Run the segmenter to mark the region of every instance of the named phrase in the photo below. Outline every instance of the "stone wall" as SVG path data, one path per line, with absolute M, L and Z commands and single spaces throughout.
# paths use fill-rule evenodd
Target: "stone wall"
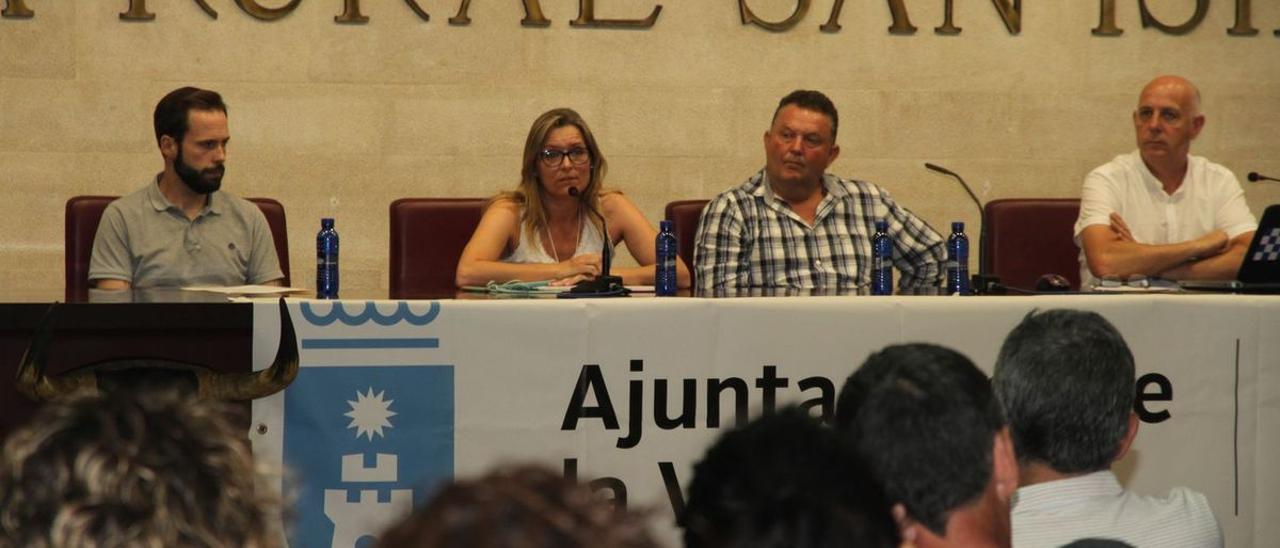
M 844 1 L 839 33 L 821 32 L 836 0 L 816 0 L 796 26 L 778 33 L 742 23 L 736 1 L 595 0 L 598 18 L 642 18 L 662 2 L 657 23 L 643 31 L 573 27 L 579 2 L 545 0 L 539 5 L 551 24 L 540 29 L 520 25 L 525 13 L 520 0 L 484 0 L 469 6 L 470 25 L 450 25 L 460 1 L 418 0 L 431 19 L 424 23 L 404 1 L 361 1 L 367 24 L 336 24 L 344 1 L 301 0 L 294 11 L 276 21 L 258 21 L 229 0 L 206 0 L 219 16 L 210 19 L 193 0 L 151 1 L 152 22 L 122 21 L 130 1 L 25 0 L 31 19 L 0 19 L 0 287 L 58 287 L 62 278 L 63 204 L 74 194 L 127 194 L 147 182 L 162 166 L 149 124 L 154 103 L 167 91 L 186 84 L 216 89 L 229 104 L 232 139 L 224 188 L 245 196 L 274 196 L 288 208 L 294 285 L 311 285 L 312 244 L 320 216 L 335 216 L 344 242 L 343 289 L 375 294 L 387 286 L 388 204 L 405 196 L 486 196 L 515 184 L 525 132 L 536 115 L 552 107 L 571 106 L 586 116 L 612 165 L 608 183 L 627 191 L 656 224 L 666 201 L 710 196 L 743 180 L 763 165 L 762 136 L 778 98 L 796 87 L 827 91 L 841 111 L 841 155 L 833 171 L 878 182 L 940 230 L 962 219 L 977 233 L 977 214 L 954 183 L 923 168 L 923 161 L 938 162 L 966 175 L 984 201 L 1003 197 L 1078 196 L 1080 181 L 1091 168 L 1135 147 L 1130 117 L 1140 86 L 1161 72 L 1186 75 L 1201 86 L 1208 123 L 1192 151 L 1232 168 L 1242 180 L 1249 170 L 1280 175 L 1280 36 L 1280 3 L 1251 2 L 1254 36 L 1228 36 L 1236 20 L 1236 2 L 1211 0 L 1204 21 L 1184 36 L 1142 28 L 1137 2 L 1119 2 L 1114 11 L 1121 36 L 1097 37 L 1100 1 L 1024 2 L 1019 35 L 1010 34 L 992 2 L 955 2 L 956 36 L 934 33 L 944 20 L 943 1 L 906 3 L 915 34 L 891 35 L 890 3 L 878 0 Z M 1147 0 L 1150 10 L 1168 24 L 1186 22 L 1196 9 L 1193 0 Z M 749 0 L 748 6 L 762 19 L 785 20 L 798 0 Z M 1280 200 L 1280 185 L 1244 184 L 1255 213 Z

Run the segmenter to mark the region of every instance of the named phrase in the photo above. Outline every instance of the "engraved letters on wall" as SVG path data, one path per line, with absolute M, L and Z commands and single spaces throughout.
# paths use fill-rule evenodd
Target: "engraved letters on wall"
M 1148 0 L 1119 3 L 1115 0 L 1098 0 L 1099 24 L 1090 30 L 1094 36 L 1115 37 L 1125 34 L 1117 17 L 1136 17 L 1142 28 L 1176 36 L 1191 33 L 1201 26 L 1211 9 L 1234 9 L 1234 25 L 1226 30 L 1227 35 L 1241 37 L 1259 35 L 1252 18 L 1252 0 L 1178 0 L 1194 4 L 1194 12 L 1186 21 L 1172 21 L 1153 10 Z M 818 29 L 825 33 L 841 32 L 840 18 L 846 7 L 858 10 L 858 17 L 883 17 L 883 8 L 887 6 L 889 19 L 888 34 L 913 36 L 919 29 L 912 23 L 906 0 L 833 0 L 831 11 Z M 596 16 L 596 7 L 615 0 L 578 0 L 577 18 L 566 20 L 571 27 L 589 29 L 649 29 L 655 26 L 664 8 L 655 2 L 644 18 L 605 18 Z M 751 7 L 752 0 L 736 0 L 742 25 L 774 32 L 788 32 L 800 29 L 812 6 L 812 0 L 791 0 L 794 6 L 789 16 L 780 20 L 768 20 L 758 15 Z M 269 22 L 279 21 L 294 13 L 303 0 L 234 0 L 235 5 L 244 13 L 258 20 Z M 998 16 L 1010 35 L 1021 34 L 1024 11 L 1022 0 L 990 0 L 990 8 L 981 8 Z M 968 17 L 982 2 L 963 3 L 961 7 L 970 11 L 956 14 L 956 0 L 931 0 L 942 3 L 944 17 L 933 30 L 938 35 L 960 35 L 964 29 L 956 24 L 957 16 Z M 545 14 L 540 0 L 484 0 L 523 8 L 524 16 L 519 21 L 523 27 L 551 27 L 553 21 Z M 333 17 L 336 24 L 366 24 L 371 17 L 363 11 L 363 0 L 305 0 L 309 2 L 329 2 L 341 11 Z M 57 0 L 0 0 L 0 20 L 35 19 L 41 3 Z M 113 0 L 124 5 L 119 20 L 134 22 L 155 22 L 158 18 L 146 0 Z M 469 11 L 472 0 L 438 0 L 439 4 L 457 2 L 457 12 L 446 20 L 450 26 L 468 26 L 471 22 Z M 194 5 L 214 20 L 220 14 L 205 0 L 163 2 L 162 9 L 180 9 Z M 432 20 L 420 0 L 402 0 L 423 23 Z M 370 5 L 383 7 L 391 3 L 379 2 Z M 1116 13 L 1122 5 L 1129 13 Z M 1273 32 L 1280 38 L 1279 28 Z

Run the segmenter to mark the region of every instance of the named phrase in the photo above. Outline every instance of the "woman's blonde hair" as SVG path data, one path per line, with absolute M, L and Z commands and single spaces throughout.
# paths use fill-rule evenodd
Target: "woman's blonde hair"
M 547 215 L 543 199 L 544 190 L 539 180 L 538 165 L 545 141 L 553 129 L 569 126 L 575 127 L 582 133 L 590 158 L 590 176 L 586 187 L 580 190 L 580 199 L 598 211 L 602 184 L 607 171 L 607 162 L 599 147 L 593 134 L 581 116 L 574 110 L 567 108 L 557 108 L 544 113 L 534 121 L 527 136 L 522 159 L 521 179 L 516 190 L 500 194 L 493 201 L 508 199 L 524 207 L 521 226 L 523 235 L 531 243 L 536 244 L 538 236 L 548 225 Z M 586 216 L 598 232 L 604 233 L 601 222 L 592 215 Z M 607 241 L 609 236 L 604 235 L 603 239 Z

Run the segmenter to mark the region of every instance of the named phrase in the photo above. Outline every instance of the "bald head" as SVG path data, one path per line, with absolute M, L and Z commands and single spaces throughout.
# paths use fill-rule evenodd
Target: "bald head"
M 1140 95 L 1139 105 L 1141 106 L 1144 98 L 1150 94 L 1159 93 L 1179 98 L 1186 112 L 1193 117 L 1200 114 L 1200 106 L 1201 96 L 1197 87 L 1188 80 L 1182 77 L 1174 75 L 1163 75 L 1154 79 L 1144 87 Z
M 1157 177 L 1168 177 L 1172 180 L 1181 181 L 1191 142 L 1198 136 L 1204 125 L 1204 117 L 1200 112 L 1200 95 L 1198 89 L 1189 81 L 1182 77 L 1167 75 L 1154 79 L 1144 87 L 1133 115 L 1138 146 L 1143 160 Z

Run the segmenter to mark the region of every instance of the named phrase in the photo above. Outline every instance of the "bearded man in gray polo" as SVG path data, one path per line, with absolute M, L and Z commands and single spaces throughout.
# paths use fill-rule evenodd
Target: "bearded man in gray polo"
M 157 105 L 153 118 L 157 143 L 165 163 L 164 170 L 142 189 L 111 203 L 105 210 L 94 241 L 88 278 L 98 289 L 118 289 L 204 285 L 227 286 L 248 284 L 281 285 L 283 276 L 269 226 L 260 209 L 251 202 L 219 190 L 225 169 L 226 149 L 229 138 L 226 108 L 219 93 L 186 86 L 169 93 Z

